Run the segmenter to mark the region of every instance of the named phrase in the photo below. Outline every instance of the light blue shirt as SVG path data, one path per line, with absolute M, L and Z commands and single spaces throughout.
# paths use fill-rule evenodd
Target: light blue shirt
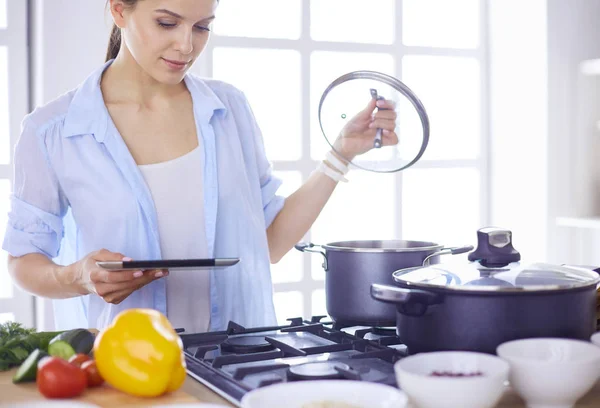
M 63 265 L 73 263 L 91 252 L 104 248 L 135 259 L 161 259 L 156 213 L 151 194 L 138 167 L 107 111 L 100 88 L 101 75 L 112 60 L 91 75 L 77 88 L 29 114 L 23 121 L 22 132 L 15 149 L 15 180 L 3 249 L 17 257 L 31 253 L 43 254 Z M 283 206 L 285 199 L 275 194 L 281 182 L 273 176 L 271 166 L 266 157 L 261 133 L 246 98 L 239 90 L 223 82 L 201 79 L 188 74 L 184 81 L 191 95 L 199 142 L 204 147 L 205 161 L 203 176 L 206 235 L 209 257 L 238 257 L 242 260 L 234 267 L 211 271 L 211 331 L 225 328 L 229 320 L 248 326 L 270 325 L 275 323 L 269 255 L 266 230 Z M 154 308 L 166 314 L 166 289 L 164 279 L 159 279 L 132 294 L 119 305 L 109 304 L 96 294 L 53 301 L 57 329 L 84 327 L 105 328 L 119 312 L 129 308 Z M 177 188 L 177 180 L 173 180 L 173 189 Z

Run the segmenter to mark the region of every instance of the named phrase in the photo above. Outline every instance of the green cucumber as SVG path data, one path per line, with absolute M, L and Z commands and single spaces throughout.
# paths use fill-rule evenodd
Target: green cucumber
M 39 349 L 35 349 L 27 358 L 21 365 L 15 374 L 12 381 L 15 383 L 32 382 L 36 380 L 37 372 L 37 367 L 40 360 L 49 355 L 44 351 Z
M 69 359 L 72 355 L 80 353 L 83 354 L 88 354 L 92 351 L 95 339 L 94 334 L 84 329 L 74 329 L 62 333 L 53 338 L 50 342 L 48 349 L 49 355 L 58 356 Z
M 48 351 L 50 356 L 57 357 L 67 360 L 72 356 L 76 354 L 75 350 L 70 344 L 65 341 L 55 341 L 49 344 Z

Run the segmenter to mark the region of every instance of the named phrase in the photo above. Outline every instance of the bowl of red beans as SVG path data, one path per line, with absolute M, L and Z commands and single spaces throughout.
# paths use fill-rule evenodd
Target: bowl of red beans
M 421 353 L 406 357 L 396 362 L 394 367 L 398 384 L 410 399 L 412 406 L 420 408 L 491 408 L 496 406 L 507 386 L 509 371 L 509 364 L 502 359 L 493 355 L 475 352 L 457 351 L 433 352 Z

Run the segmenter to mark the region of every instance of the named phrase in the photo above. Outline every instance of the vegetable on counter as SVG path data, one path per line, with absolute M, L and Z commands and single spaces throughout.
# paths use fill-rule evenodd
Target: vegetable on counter
M 183 385 L 186 375 L 182 341 L 165 316 L 156 310 L 148 309 L 129 309 L 116 316 L 111 325 L 99 334 L 96 338 L 94 346 L 94 358 L 99 372 L 106 382 L 115 388 L 132 395 L 148 397 L 160 395 L 177 390 Z
M 95 338 L 93 334 L 87 330 L 83 329 L 74 329 L 62 333 L 53 338 L 50 342 L 48 348 L 48 353 L 52 356 L 60 357 L 67 360 L 78 353 L 85 354 L 89 354 L 92 350 Z
M 36 333 L 34 329 L 30 329 L 24 328 L 21 324 L 14 322 L 8 322 L 0 325 L 0 371 L 5 371 L 22 364 L 35 349 L 46 351 L 51 340 L 63 332 L 42 332 Z
M 48 355 L 45 351 L 38 349 L 33 351 L 21 365 L 15 374 L 13 378 L 13 383 L 31 382 L 36 381 L 38 363 L 45 357 L 48 357 Z
M 81 368 L 59 357 L 46 357 L 39 362 L 36 382 L 39 391 L 47 398 L 71 398 L 79 395 L 83 393 L 87 387 L 87 375 Z
M 0 361 L 4 361 L 8 367 L 22 363 L 13 379 L 13 383 L 35 381 L 38 363 L 44 356 L 56 356 L 66 359 L 79 355 L 78 367 L 84 361 L 81 356 L 91 352 L 95 336 L 89 331 L 82 329 L 77 329 L 61 332 L 34 333 L 31 329 L 24 329 L 15 322 L 4 326 L 6 338 L 10 339 L 0 347 Z M 30 354 L 28 350 L 33 347 Z
M 83 363 L 92 359 L 88 354 L 86 354 L 78 353 L 69 358 L 68 362 L 76 365 L 80 367 L 81 367 Z
M 100 374 L 97 368 L 96 362 L 92 360 L 84 362 L 81 366 L 81 368 L 85 373 L 87 377 L 87 383 L 89 388 L 97 387 L 103 384 L 104 380 Z

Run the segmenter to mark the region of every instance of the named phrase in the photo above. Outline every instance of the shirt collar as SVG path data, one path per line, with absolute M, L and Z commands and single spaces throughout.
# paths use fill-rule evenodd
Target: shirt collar
M 101 67 L 93 72 L 76 90 L 68 109 L 64 124 L 63 133 L 65 137 L 75 136 L 85 134 L 92 134 L 99 142 L 103 141 L 107 126 L 108 113 L 102 97 L 100 86 L 100 80 L 104 70 L 113 62 L 110 60 Z
M 103 99 L 100 83 L 103 72 L 114 60 L 109 60 L 89 76 L 76 90 L 66 115 L 63 132 L 64 137 L 69 137 L 86 134 L 93 134 L 97 142 L 103 142 L 108 128 L 109 114 Z M 183 79 L 192 97 L 196 121 L 202 124 L 208 124 L 216 111 L 227 111 L 222 101 L 204 81 L 187 73 Z
M 216 111 L 220 111 L 224 114 L 228 111 L 221 100 L 209 86 L 201 79 L 188 73 L 184 78 L 185 83 L 192 97 L 196 119 L 200 124 L 208 124 Z

